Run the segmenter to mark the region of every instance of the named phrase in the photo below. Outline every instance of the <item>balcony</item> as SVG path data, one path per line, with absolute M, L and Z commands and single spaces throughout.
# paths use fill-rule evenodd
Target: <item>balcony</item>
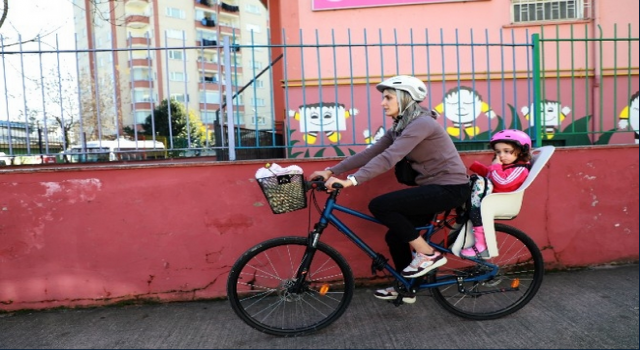
M 216 62 L 208 61 L 200 59 L 198 59 L 197 62 L 197 70 L 200 71 L 219 71 L 220 68 L 218 63 Z
M 232 61 L 230 68 L 229 66 L 229 70 L 230 70 L 232 75 L 237 74 L 241 74 L 243 73 L 243 69 L 241 65 L 239 64 L 234 65 Z M 256 72 L 259 72 L 261 70 L 256 70 Z
M 196 22 L 195 23 L 196 28 L 206 29 L 210 30 L 214 28 L 216 25 L 215 21 L 212 19 L 207 18 L 203 18 L 199 20 L 194 21 Z
M 215 111 L 219 109 L 220 108 L 220 104 L 218 103 L 208 102 L 205 104 L 204 102 L 200 102 L 199 104 L 200 110 Z
M 237 39 L 240 35 L 240 29 L 224 25 L 220 24 L 222 25 L 219 25 L 219 30 L 221 34 L 224 34 L 230 36 L 231 38 L 235 38 Z
M 219 82 L 216 80 L 208 80 L 204 79 L 206 80 L 201 80 L 198 84 L 198 86 L 200 90 L 214 91 L 219 91 Z
M 216 0 L 195 0 L 195 7 L 198 8 L 210 9 L 214 5 L 215 1 Z
M 151 44 L 151 40 L 150 38 L 142 37 L 129 37 L 127 40 L 127 46 L 129 47 L 138 46 L 142 46 L 146 47 L 150 45 Z
M 151 67 L 152 63 L 152 59 L 150 58 L 134 58 L 128 61 L 130 69 L 132 67 Z
M 200 102 L 199 105 L 201 111 L 214 111 L 218 110 L 221 106 L 220 104 L 216 103 L 206 103 Z M 233 107 L 234 113 L 237 111 L 242 113 L 246 110 L 245 109 L 244 105 L 235 105 L 234 103 Z M 224 120 L 226 120 L 226 111 L 220 111 L 220 117 Z
M 153 108 L 153 103 L 151 102 L 136 102 L 132 103 L 132 109 L 135 110 L 152 110 Z
M 239 6 L 233 5 L 235 4 L 230 4 L 227 2 L 222 1 L 220 7 L 220 12 L 237 16 L 239 13 Z
M 134 28 L 143 28 L 149 25 L 150 23 L 150 19 L 149 15 L 141 14 L 126 14 L 125 19 L 125 23 L 127 27 Z
M 134 87 L 132 88 L 153 88 L 153 80 L 150 80 L 138 78 L 134 78 L 131 85 Z
M 204 47 L 205 50 L 214 50 L 218 48 L 218 42 L 215 40 L 203 39 L 201 39 L 196 41 L 196 46 L 200 46 Z

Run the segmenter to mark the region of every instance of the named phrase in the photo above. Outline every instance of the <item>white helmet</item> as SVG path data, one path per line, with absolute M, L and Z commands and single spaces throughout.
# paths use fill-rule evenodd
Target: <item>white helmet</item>
M 411 76 L 404 75 L 400 75 L 388 79 L 376 85 L 377 90 L 381 92 L 388 88 L 402 90 L 410 94 L 415 101 L 420 102 L 424 100 L 427 95 L 427 89 L 425 84 L 419 79 L 415 77 Z

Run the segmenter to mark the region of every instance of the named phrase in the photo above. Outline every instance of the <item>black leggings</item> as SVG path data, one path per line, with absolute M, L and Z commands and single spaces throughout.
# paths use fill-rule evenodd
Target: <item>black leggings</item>
M 369 205 L 370 212 L 389 229 L 385 237 L 396 271 L 400 271 L 410 264 L 412 258 L 409 243 L 420 236 L 415 227 L 425 225 L 431 221 L 436 214 L 462 205 L 470 195 L 470 189 L 468 183 L 457 185 L 428 185 L 408 188 L 388 193 L 372 199 Z

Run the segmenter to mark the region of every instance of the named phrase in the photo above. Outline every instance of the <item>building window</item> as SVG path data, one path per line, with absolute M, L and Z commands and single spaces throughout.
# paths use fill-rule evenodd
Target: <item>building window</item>
M 261 7 L 253 4 L 246 4 L 245 7 L 245 11 L 249 13 L 260 15 L 262 12 L 262 11 Z
M 184 10 L 176 8 L 167 7 L 166 10 L 166 16 L 175 18 L 184 19 L 186 18 Z
M 220 102 L 220 93 L 215 91 L 209 91 L 205 92 L 200 92 L 200 103 L 215 104 L 219 104 Z
M 256 106 L 260 107 L 261 106 L 265 106 L 265 100 L 262 98 L 254 98 L 252 99 L 251 100 L 251 106 Z
M 237 95 L 234 97 L 232 97 L 232 103 L 237 106 L 242 105 L 244 105 L 243 100 L 243 96 L 241 95 Z
M 167 28 L 166 33 L 167 38 L 175 39 L 179 39 L 182 40 L 184 31 L 180 30 L 172 29 L 168 29 Z
M 264 84 L 262 80 L 255 80 L 254 83 L 256 88 L 263 88 L 264 86 Z
M 142 102 L 153 102 L 153 98 L 151 94 L 152 93 L 147 90 L 134 90 L 133 93 L 133 100 L 135 103 Z
M 179 102 L 184 103 L 188 102 L 188 96 L 184 94 L 172 94 L 171 97 L 171 99 Z
M 211 111 L 207 111 L 201 110 L 200 112 L 201 120 L 203 123 L 208 124 L 213 124 L 215 120 L 216 116 L 216 113 Z
M 249 68 L 262 69 L 262 63 L 260 62 L 258 62 L 251 60 L 249 66 L 251 67 Z
M 572 20 L 590 19 L 590 10 L 592 0 L 511 0 L 512 23 L 519 23 L 547 21 Z
M 250 34 L 251 32 L 255 33 L 260 33 L 261 31 L 261 27 L 257 25 L 251 24 L 247 24 L 246 26 L 247 32 L 248 30 Z
M 137 124 L 143 124 L 146 122 L 146 118 L 151 115 L 151 111 L 136 111 L 134 114 L 135 121 L 133 121 Z
M 169 58 L 172 59 L 179 60 L 183 60 L 184 58 L 184 56 L 182 50 L 169 50 L 168 53 Z
M 141 81 L 151 80 L 151 73 L 150 69 L 146 68 L 132 68 L 132 76 L 134 81 L 138 81 L 143 80 Z
M 258 116 L 254 116 L 253 119 L 253 123 L 256 125 L 265 125 L 266 123 L 266 118 L 264 117 Z
M 169 77 L 171 81 L 185 81 L 186 78 L 185 73 L 181 72 L 170 72 Z

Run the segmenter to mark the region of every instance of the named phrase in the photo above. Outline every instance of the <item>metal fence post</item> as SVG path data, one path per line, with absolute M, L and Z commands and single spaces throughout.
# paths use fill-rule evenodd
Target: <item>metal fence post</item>
M 224 35 L 223 42 L 224 63 L 225 69 L 225 97 L 227 119 L 228 145 L 229 143 L 229 160 L 236 160 L 235 147 L 235 126 L 233 116 L 232 86 L 233 86 L 231 79 L 231 62 L 230 58 L 231 54 L 229 37 Z
M 532 112 L 535 119 L 534 125 L 535 141 L 535 147 L 540 147 L 542 144 L 542 137 L 543 137 L 541 125 L 542 123 L 542 119 L 540 111 L 541 103 L 541 88 L 540 65 L 540 45 L 539 34 L 532 34 L 532 48 L 533 84 L 534 95 L 533 98 L 533 108 Z

